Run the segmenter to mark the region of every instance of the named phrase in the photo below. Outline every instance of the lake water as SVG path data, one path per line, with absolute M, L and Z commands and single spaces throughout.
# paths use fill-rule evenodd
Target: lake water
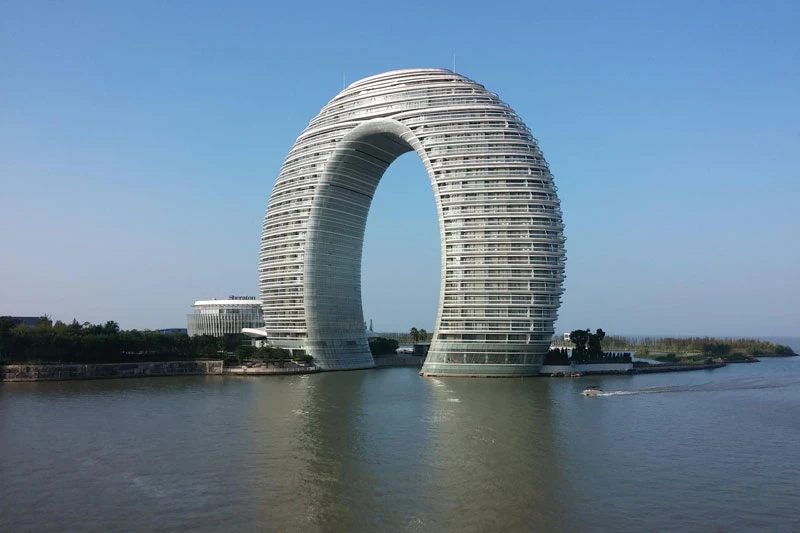
M 0 386 L 0 531 L 656 531 L 797 531 L 800 517 L 800 357 L 729 366 L 713 371 L 574 379 L 540 378 L 514 379 L 420 378 L 414 369 L 401 368 L 298 376 L 157 378 L 77 382 L 7 383 Z M 584 399 L 579 392 L 588 384 L 599 384 L 608 395 Z

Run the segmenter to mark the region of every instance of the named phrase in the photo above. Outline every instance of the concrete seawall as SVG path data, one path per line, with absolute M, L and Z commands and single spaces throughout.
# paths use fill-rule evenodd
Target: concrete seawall
M 260 366 L 246 367 L 239 366 L 231 367 L 225 367 L 222 373 L 224 375 L 249 376 L 277 375 L 286 374 L 307 374 L 319 372 L 321 370 L 316 365 L 302 366 L 276 367 L 274 366 L 258 365 Z
M 20 382 L 62 380 L 103 379 L 137 377 L 175 376 L 188 375 L 222 375 L 223 363 L 220 359 L 204 361 L 182 361 L 106 364 L 43 365 L 0 365 L 0 381 L 11 382 Z
M 570 365 L 542 365 L 539 376 L 562 376 L 574 374 L 591 375 L 616 374 L 624 374 L 633 372 L 633 363 L 591 363 L 583 364 L 578 363 Z
M 592 364 L 554 365 L 543 365 L 539 376 L 569 377 L 599 375 L 658 373 L 714 369 L 724 367 L 727 363 L 695 364 L 664 364 L 645 366 L 635 366 L 631 363 L 596 363 Z
M 426 359 L 425 356 L 412 356 L 395 356 L 381 357 L 383 356 L 374 357 L 376 368 L 383 368 L 403 366 L 410 366 L 421 367 Z

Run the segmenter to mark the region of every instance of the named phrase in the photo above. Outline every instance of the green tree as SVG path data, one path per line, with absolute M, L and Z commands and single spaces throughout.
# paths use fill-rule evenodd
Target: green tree
M 575 346 L 572 355 L 572 360 L 576 362 L 587 361 L 587 350 L 586 346 L 589 339 L 590 330 L 575 330 L 570 333 L 570 340 Z
M 412 344 L 418 343 L 419 339 L 419 331 L 416 327 L 412 327 L 410 331 L 410 335 Z
M 10 330 L 14 328 L 15 325 L 10 316 L 0 316 L 0 336 L 7 334 Z
M 604 355 L 601 343 L 605 336 L 605 332 L 601 329 L 597 329 L 595 334 L 588 333 L 588 339 L 587 356 L 590 361 L 603 361 Z
M 369 344 L 370 350 L 373 356 L 388 355 L 395 355 L 399 344 L 397 340 L 380 337 L 369 338 Z
M 302 354 L 298 354 L 292 357 L 294 360 L 301 363 L 310 364 L 313 362 L 313 356 L 304 353 Z
M 418 334 L 419 332 L 420 342 L 427 342 L 428 338 L 428 334 L 426 330 L 424 329 L 419 329 Z
M 234 352 L 237 360 L 240 362 L 251 359 L 253 358 L 257 351 L 257 348 L 251 345 L 240 345 L 235 348 Z
M 98 335 L 103 333 L 103 326 L 99 325 L 94 325 L 88 322 L 84 322 L 82 329 L 84 334 Z
M 2 362 L 10 356 L 10 354 L 14 340 L 12 331 L 14 327 L 14 324 L 10 316 L 0 316 L 0 362 Z
M 545 357 L 544 362 L 545 365 L 568 365 L 570 364 L 567 350 L 563 348 L 551 348 L 548 353 Z
M 241 339 L 240 335 L 236 334 L 226 334 L 219 338 L 219 349 L 226 352 L 234 352 L 241 343 Z
M 707 342 L 702 344 L 702 350 L 704 355 L 708 356 L 723 357 L 727 355 L 731 352 L 731 345 L 727 343 L 719 342 Z
M 794 352 L 792 348 L 788 346 L 784 345 L 776 345 L 775 349 L 775 353 L 776 355 L 785 356 L 793 356 Z

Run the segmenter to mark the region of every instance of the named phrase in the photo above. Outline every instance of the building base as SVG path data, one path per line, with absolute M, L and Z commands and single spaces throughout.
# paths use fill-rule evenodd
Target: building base
M 499 378 L 514 377 L 528 377 L 538 375 L 542 364 L 472 364 L 450 363 L 430 363 L 426 362 L 423 366 L 420 372 L 420 376 L 427 377 L 495 377 Z
M 374 369 L 377 367 L 374 361 L 370 363 L 358 363 L 343 365 L 335 366 L 328 366 L 318 365 L 319 371 L 324 372 L 344 371 L 357 370 Z

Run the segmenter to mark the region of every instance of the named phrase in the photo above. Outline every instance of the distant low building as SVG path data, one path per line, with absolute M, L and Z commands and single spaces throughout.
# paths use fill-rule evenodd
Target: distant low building
M 227 299 L 219 300 L 215 299 L 196 301 L 193 307 L 195 311 L 187 316 L 188 332 L 189 336 L 205 335 L 218 336 L 233 334 L 241 334 L 243 329 L 256 329 L 264 327 L 264 320 L 260 301 L 253 297 L 243 297 L 231 296 Z
M 427 356 L 428 352 L 430 348 L 430 343 L 426 342 L 421 343 L 415 343 L 413 346 L 412 354 L 416 356 Z
M 188 332 L 187 328 L 168 328 L 164 329 L 159 329 L 155 331 L 161 334 L 167 334 L 176 335 L 187 334 Z
M 11 321 L 13 325 L 20 325 L 28 327 L 38 326 L 41 317 L 32 317 L 14 316 L 10 316 Z

